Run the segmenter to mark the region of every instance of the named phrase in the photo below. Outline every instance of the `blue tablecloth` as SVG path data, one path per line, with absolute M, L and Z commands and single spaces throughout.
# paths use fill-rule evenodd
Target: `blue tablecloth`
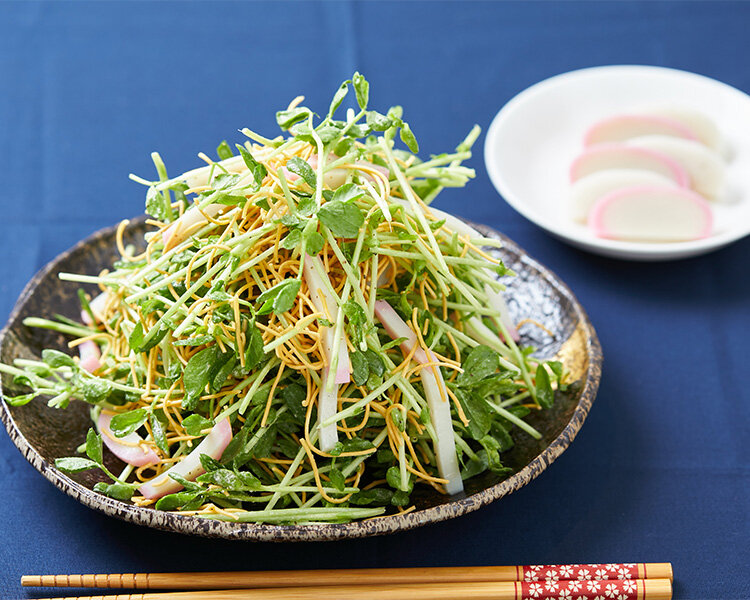
M 710 2 L 583 3 L 353 2 L 303 3 L 4 3 L 0 3 L 0 314 L 4 320 L 24 284 L 42 264 L 95 230 L 143 211 L 144 190 L 127 179 L 128 171 L 151 176 L 150 151 L 159 150 L 173 172 L 194 166 L 198 150 L 211 152 L 221 138 L 239 139 L 238 128 L 247 125 L 261 132 L 275 132 L 274 112 L 299 93 L 323 112 L 336 85 L 358 68 L 369 77 L 374 107 L 401 103 L 425 154 L 453 148 L 475 122 L 486 128 L 496 111 L 516 93 L 547 76 L 591 65 L 626 63 L 662 65 L 699 72 L 750 92 L 750 4 Z M 672 263 L 636 264 L 595 257 L 556 242 L 510 209 L 492 189 L 481 159 L 482 136 L 471 162 L 478 175 L 466 191 L 445 191 L 438 206 L 503 231 L 560 275 L 577 294 L 599 331 L 606 363 L 599 396 L 576 442 L 547 472 L 522 490 L 469 516 L 399 535 L 347 542 L 291 545 L 215 541 L 158 532 L 104 517 L 59 492 L 27 464 L 5 435 L 0 435 L 0 594 L 5 598 L 26 597 L 18 584 L 21 573 L 205 570 L 635 561 L 673 561 L 678 599 L 750 598 L 750 394 L 747 383 L 750 323 L 750 239 L 701 258 Z

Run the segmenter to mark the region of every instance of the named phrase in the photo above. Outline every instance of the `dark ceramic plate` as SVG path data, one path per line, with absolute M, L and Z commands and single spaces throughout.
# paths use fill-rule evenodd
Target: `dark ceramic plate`
M 475 510 L 529 483 L 563 452 L 572 441 L 585 420 L 599 386 L 602 356 L 597 336 L 586 314 L 566 285 L 507 238 L 484 226 L 475 226 L 484 234 L 502 240 L 505 246 L 496 252 L 518 276 L 508 280 L 510 310 L 515 320 L 531 319 L 543 325 L 543 329 L 529 323 L 521 327 L 523 342 L 538 347 L 537 355 L 544 358 L 556 357 L 564 363 L 575 382 L 565 394 L 558 393 L 553 408 L 533 416 L 529 422 L 543 434 L 539 442 L 522 433 L 517 433 L 515 448 L 502 455 L 503 462 L 515 472 L 503 480 L 489 472 L 466 482 L 466 494 L 457 499 L 443 496 L 427 487 L 411 496 L 418 510 L 405 515 L 395 515 L 362 522 L 295 526 L 285 526 L 222 522 L 142 508 L 108 498 L 91 490 L 104 477 L 96 471 L 69 476 L 54 468 L 54 458 L 74 455 L 91 424 L 86 403 L 74 401 L 67 410 L 49 409 L 43 399 L 36 399 L 26 406 L 15 408 L 2 403 L 1 417 L 12 440 L 33 467 L 59 488 L 85 505 L 121 519 L 163 530 L 233 539 L 290 541 L 350 538 L 389 533 L 455 517 Z M 116 259 L 115 228 L 109 228 L 96 233 L 59 256 L 40 271 L 25 288 L 0 336 L 0 360 L 8 364 L 18 357 L 35 358 L 47 347 L 65 349 L 64 338 L 53 332 L 26 328 L 21 321 L 28 316 L 50 316 L 57 313 L 78 319 L 77 285 L 58 281 L 57 274 L 62 271 L 95 274 Z M 129 226 L 125 235 L 125 243 L 141 244 L 146 226 L 141 218 Z M 118 472 L 125 465 L 109 453 L 105 460 L 112 471 Z M 6 376 L 2 388 L 3 392 L 20 393 Z

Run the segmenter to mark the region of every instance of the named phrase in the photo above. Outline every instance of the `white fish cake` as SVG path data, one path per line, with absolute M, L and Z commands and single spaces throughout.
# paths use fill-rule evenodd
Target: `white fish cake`
M 666 186 L 675 185 L 672 179 L 655 172 L 646 170 L 630 168 L 615 168 L 592 173 L 576 181 L 570 188 L 569 201 L 570 212 L 575 221 L 585 224 L 592 206 L 598 199 L 607 194 L 622 188 L 643 185 L 659 185 Z
M 593 206 L 587 223 L 597 237 L 637 242 L 674 242 L 694 240 L 709 236 L 712 232 L 713 220 L 710 206 L 704 198 L 692 191 L 675 187 L 657 186 L 636 186 L 618 190 L 602 197 Z
M 708 148 L 701 143 L 667 136 L 645 136 L 638 138 L 634 138 L 626 143 L 631 146 L 653 151 L 669 156 L 683 166 L 690 176 L 690 187 L 708 200 L 715 201 L 719 199 L 723 192 L 725 181 L 725 163 L 717 152 Z

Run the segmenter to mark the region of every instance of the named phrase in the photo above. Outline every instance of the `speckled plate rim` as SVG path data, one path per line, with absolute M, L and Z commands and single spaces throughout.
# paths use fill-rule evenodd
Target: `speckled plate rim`
M 402 515 L 391 515 L 369 520 L 335 524 L 281 525 L 224 522 L 139 507 L 115 500 L 95 492 L 68 477 L 45 460 L 26 438 L 17 426 L 5 402 L 0 400 L 0 416 L 12 441 L 32 466 L 59 489 L 88 507 L 129 522 L 157 529 L 187 534 L 238 540 L 267 541 L 327 541 L 348 538 L 358 538 L 408 530 L 430 523 L 439 522 L 472 512 L 522 487 L 537 477 L 570 445 L 584 422 L 595 398 L 601 376 L 602 352 L 596 333 L 586 313 L 570 289 L 551 271 L 532 258 L 509 238 L 486 226 L 468 223 L 482 232 L 501 239 L 506 247 L 539 273 L 563 296 L 570 300 L 571 306 L 585 337 L 589 362 L 576 408 L 564 429 L 543 451 L 521 470 L 496 485 L 455 501 Z M 0 346 L 24 304 L 39 282 L 72 254 L 83 247 L 115 234 L 116 225 L 98 231 L 57 256 L 36 273 L 21 293 L 0 335 Z M 132 226 L 141 223 L 145 217 L 131 220 Z

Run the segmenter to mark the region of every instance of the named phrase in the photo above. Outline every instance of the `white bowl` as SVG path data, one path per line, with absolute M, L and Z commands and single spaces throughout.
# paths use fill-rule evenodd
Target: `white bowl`
M 750 234 L 750 96 L 730 86 L 707 77 L 679 70 L 649 66 L 622 65 L 590 68 L 562 74 L 533 85 L 510 100 L 495 117 L 488 131 L 484 149 L 486 167 L 493 185 L 508 203 L 522 215 L 558 238 L 582 249 L 606 256 L 636 260 L 667 260 L 699 255 L 719 248 Z M 714 121 L 727 145 L 726 196 L 712 206 L 714 217 L 713 235 L 700 240 L 672 243 L 637 243 L 598 238 L 585 226 L 574 221 L 570 215 L 568 197 L 570 186 L 568 171 L 572 160 L 583 150 L 583 133 L 597 120 L 649 104 L 667 104 L 696 109 Z

